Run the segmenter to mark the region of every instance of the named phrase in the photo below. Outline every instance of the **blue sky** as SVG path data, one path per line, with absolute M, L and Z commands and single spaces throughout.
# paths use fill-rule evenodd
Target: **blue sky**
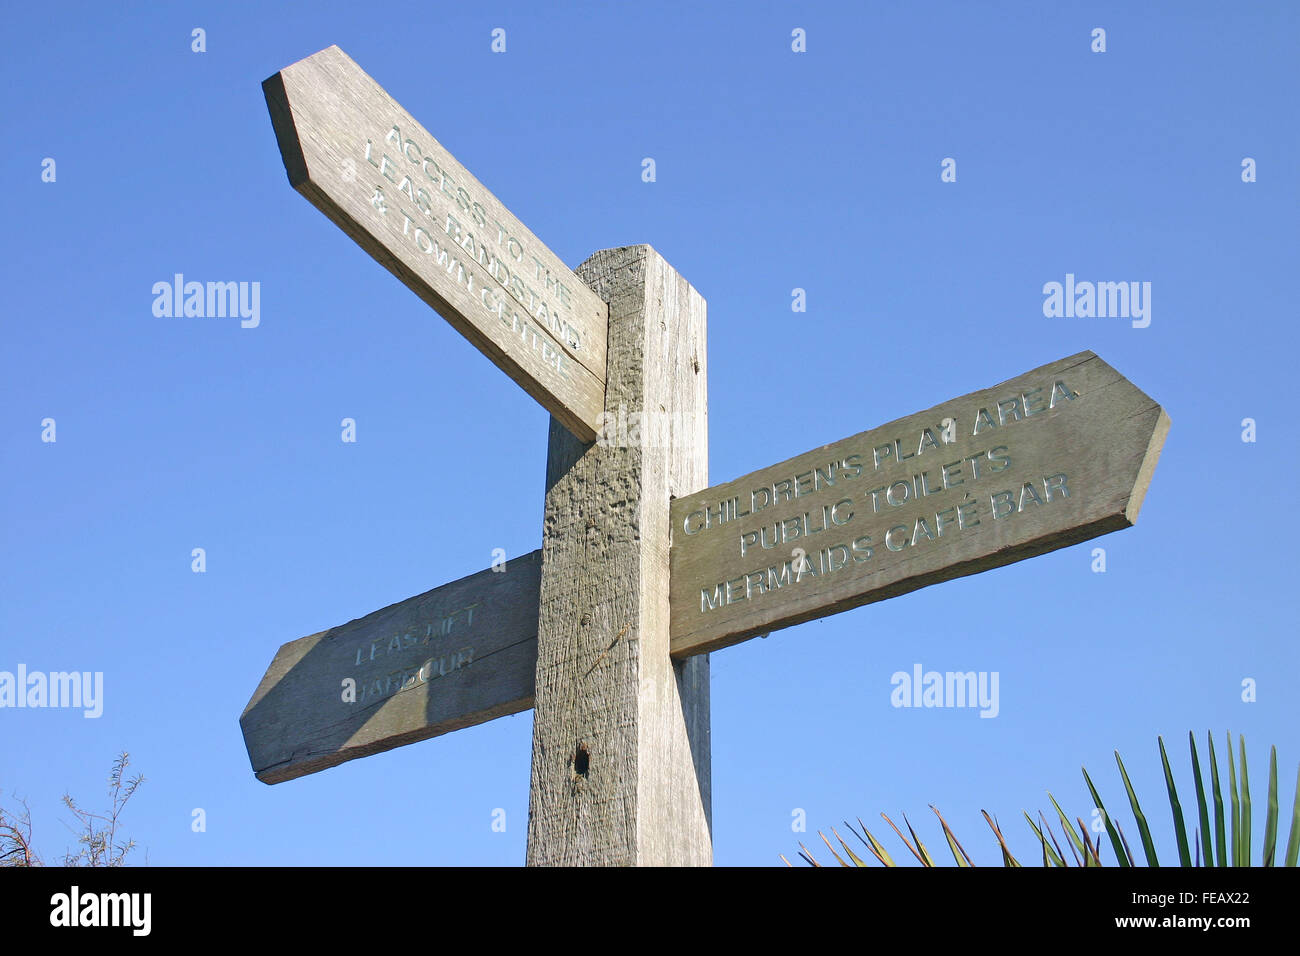
M 715 862 L 768 865 L 841 819 L 905 813 L 938 845 L 927 805 L 939 806 L 980 861 L 997 862 L 978 810 L 996 813 L 1026 856 L 1035 846 L 1019 811 L 1049 808 L 1046 791 L 1086 818 L 1085 764 L 1115 811 L 1123 798 L 1111 751 L 1121 751 L 1162 846 L 1173 847 L 1155 738 L 1163 734 L 1187 784 L 1186 732 L 1245 733 L 1260 793 L 1275 744 L 1287 803 L 1300 759 L 1296 568 L 1290 523 L 1300 465 L 1290 414 L 1295 345 L 1297 18 L 1293 3 L 707 4 L 506 3 L 450 8 L 396 1 L 384 4 L 59 4 L 10 10 L 0 44 L 4 308 L 0 415 L 0 669 L 103 671 L 105 712 L 0 709 L 0 803 L 29 800 L 40 850 L 55 860 L 71 842 L 60 794 L 97 806 L 112 756 L 124 748 L 147 779 L 124 818 L 150 864 L 520 864 L 525 850 L 531 722 L 527 712 L 269 788 L 252 777 L 237 719 L 277 646 L 486 567 L 495 547 L 517 556 L 540 546 L 547 413 L 288 186 L 259 84 L 270 74 L 333 43 L 342 47 L 571 267 L 601 247 L 654 245 L 709 301 L 710 478 L 717 483 L 1090 348 L 1164 406 L 1174 422 L 1137 527 L 1098 540 L 750 641 L 712 656 Z M 999 673 L 1000 713 L 891 707 L 891 675 L 919 663 L 926 669 Z M 1065 278 L 1151 282 L 1151 323 L 1043 316 L 1043 287 Z M 151 287 L 173 277 L 261 283 L 260 320 L 156 318 Z M 806 289 L 807 312 L 791 311 L 792 288 Z M 206 549 L 207 572 L 190 571 L 194 547 Z M 1107 572 L 1091 571 L 1095 546 L 1107 549 Z M 339 440 L 345 417 L 357 421 L 357 442 Z M 490 52 L 495 27 L 506 29 L 507 52 Z M 957 182 L 940 181 L 943 159 L 956 160 Z M 807 52 L 791 51 L 792 29 L 806 30 Z M 206 30 L 206 52 L 191 51 L 192 29 Z M 641 181 L 643 158 L 656 160 L 656 182 Z M 1242 441 L 1242 419 L 1257 421 L 1257 441 Z M 57 442 L 41 441 L 44 418 L 55 419 Z

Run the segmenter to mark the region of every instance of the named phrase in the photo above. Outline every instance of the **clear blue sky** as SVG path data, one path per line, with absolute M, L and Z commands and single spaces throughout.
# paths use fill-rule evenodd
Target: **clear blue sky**
M 129 806 L 125 826 L 154 864 L 520 864 L 525 847 L 531 715 L 521 714 L 269 788 L 252 777 L 237 719 L 277 646 L 488 566 L 494 547 L 516 556 L 540 546 L 547 413 L 288 186 L 259 84 L 270 74 L 333 43 L 343 47 L 571 267 L 600 247 L 652 243 L 709 302 L 710 476 L 719 482 L 1090 348 L 1166 407 L 1174 423 L 1137 527 L 1079 546 L 781 632 L 713 655 L 713 743 L 715 862 L 767 865 L 842 818 L 905 812 L 941 845 L 927 805 L 939 805 L 980 860 L 997 860 L 978 810 L 996 812 L 1027 856 L 1035 847 L 1019 811 L 1046 808 L 1049 788 L 1074 815 L 1090 812 L 1079 768 L 1086 764 L 1114 810 L 1124 802 L 1111 751 L 1122 752 L 1163 847 L 1173 846 L 1155 737 L 1164 734 L 1187 786 L 1186 731 L 1245 732 L 1258 802 L 1275 743 L 1288 802 L 1300 757 L 1294 512 L 1300 463 L 1292 414 L 1296 349 L 1298 6 L 1276 3 L 607 4 L 448 6 L 394 1 L 383 4 L 21 4 L 8 12 L 0 46 L 4 309 L 0 375 L 0 669 L 103 671 L 106 702 L 99 720 L 66 710 L 0 710 L 0 802 L 29 799 L 40 849 L 56 860 L 71 841 L 58 800 L 65 789 L 95 807 L 113 754 L 125 748 L 148 781 Z M 892 708 L 890 675 L 914 666 L 1000 673 L 1000 714 Z M 262 322 L 154 317 L 152 285 L 179 272 L 192 279 L 260 282 Z M 1151 282 L 1152 322 L 1043 316 L 1043 286 L 1065 278 Z M 1092 547 L 1106 547 L 1107 573 L 1092 573 Z M 342 418 L 356 419 L 358 442 L 340 442 Z M 507 53 L 490 52 L 494 27 L 507 30 Z M 191 573 L 194 547 L 206 548 L 207 573 Z M 807 313 L 791 312 L 793 288 L 806 288 Z M 940 182 L 943 158 L 956 159 L 957 182 Z M 642 158 L 656 159 L 657 182 L 641 181 Z M 1256 160 L 1258 182 L 1242 182 L 1242 158 Z M 795 27 L 807 30 L 807 53 L 790 50 Z M 795 808 L 807 812 L 808 834 L 791 832 Z M 191 832 L 192 809 L 206 810 L 207 832 Z M 1093 28 L 1106 29 L 1106 53 L 1091 52 Z M 57 442 L 40 441 L 44 418 L 56 419 Z M 1258 441 L 1240 440 L 1245 417 L 1257 420 Z M 206 53 L 191 52 L 193 28 L 206 30 Z M 41 182 L 43 158 L 56 160 L 56 182 Z

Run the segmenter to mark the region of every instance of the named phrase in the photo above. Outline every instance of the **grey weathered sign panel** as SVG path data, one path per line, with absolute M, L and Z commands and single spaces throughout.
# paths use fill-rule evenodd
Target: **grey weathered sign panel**
M 508 561 L 504 572 L 488 569 L 382 609 L 351 622 L 282 645 L 239 720 L 256 777 L 269 784 L 286 781 L 345 762 L 531 708 L 534 695 L 541 551 Z
M 671 579 L 672 655 L 681 657 L 717 649 L 763 633 L 1037 555 L 1134 524 L 1170 423 L 1163 409 L 1092 352 L 1083 352 L 1037 369 L 995 387 L 979 391 L 672 502 Z
M 593 442 L 603 420 L 608 306 L 344 52 L 334 45 L 275 74 L 262 84 L 290 183 L 365 250 L 431 306 L 584 442 Z

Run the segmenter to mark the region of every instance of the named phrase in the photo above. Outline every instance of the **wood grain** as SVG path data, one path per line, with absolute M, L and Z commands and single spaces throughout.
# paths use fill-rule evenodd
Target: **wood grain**
M 1027 558 L 1134 524 L 1170 424 L 1162 408 L 1094 354 L 1084 351 L 1012 379 L 672 502 L 671 568 L 672 654 L 679 658 L 724 647 L 767 632 Z M 944 440 L 943 420 L 955 420 L 951 443 Z M 802 548 L 807 562 L 796 574 L 796 548 Z
M 352 760 L 531 708 L 537 653 L 537 607 L 541 552 L 537 551 L 506 562 L 504 572 L 487 569 L 341 625 L 282 645 L 239 720 L 252 766 L 259 780 L 273 785 Z M 355 680 L 356 700 L 344 701 L 343 680 Z
M 262 84 L 289 182 L 368 253 L 403 282 L 581 439 L 593 442 L 599 430 L 604 403 L 607 306 L 427 131 L 337 46 L 333 46 L 280 71 Z
M 603 444 L 583 445 L 553 420 L 548 455 L 527 863 L 533 865 L 706 865 L 711 864 L 708 659 L 703 655 L 675 664 L 669 659 L 668 508 L 669 498 L 707 485 L 706 306 L 700 295 L 649 246 L 601 251 L 578 269 L 611 306 L 607 411 L 623 408 L 636 425 Z

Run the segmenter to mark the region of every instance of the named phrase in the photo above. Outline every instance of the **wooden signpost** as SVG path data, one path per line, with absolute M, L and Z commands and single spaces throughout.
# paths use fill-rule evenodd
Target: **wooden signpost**
M 552 411 L 541 550 L 280 648 L 240 720 L 257 778 L 276 783 L 533 706 L 528 864 L 707 864 L 712 862 L 708 652 L 780 628 L 1074 544 L 1134 524 L 1170 424 L 1166 412 L 1102 360 L 1088 351 L 713 488 L 707 488 L 707 338 L 704 300 L 648 245 L 602 250 L 572 273 L 341 51 L 334 46 L 267 79 L 264 88 L 290 182 Z M 600 423 L 623 420 L 629 409 L 642 414 L 637 440 L 609 440 Z

